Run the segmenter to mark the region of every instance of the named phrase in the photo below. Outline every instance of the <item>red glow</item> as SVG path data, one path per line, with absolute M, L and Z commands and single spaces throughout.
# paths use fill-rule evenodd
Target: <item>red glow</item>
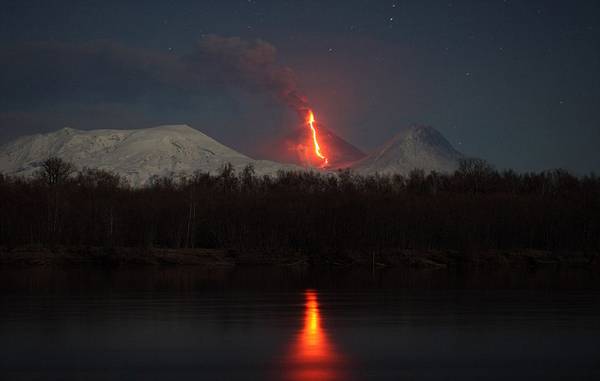
M 318 134 L 317 129 L 315 126 L 315 119 L 313 111 L 309 109 L 306 121 L 307 124 L 311 130 L 312 137 L 312 141 L 315 155 L 322 160 L 321 167 L 325 167 L 328 163 L 327 157 L 322 154 L 320 146 L 318 140 Z
M 321 324 L 321 318 L 316 291 L 309 290 L 305 292 L 305 314 L 303 327 L 296 339 L 291 353 L 284 370 L 286 380 L 295 381 L 326 381 L 343 380 L 341 356 L 336 352 L 328 338 L 326 333 Z

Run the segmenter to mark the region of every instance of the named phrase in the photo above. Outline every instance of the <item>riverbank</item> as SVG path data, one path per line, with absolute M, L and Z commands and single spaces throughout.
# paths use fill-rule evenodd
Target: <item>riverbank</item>
M 549 266 L 559 266 L 600 269 L 600 255 L 596 253 L 570 252 L 556 252 L 537 250 L 515 250 L 511 251 L 493 250 L 481 250 L 468 252 L 432 250 L 391 250 L 368 253 L 354 252 L 315 257 L 298 253 L 254 253 L 223 249 L 112 248 L 90 247 L 51 247 L 27 246 L 12 248 L 0 248 L 0 265 L 11 266 L 52 266 L 101 265 L 110 267 L 143 265 L 158 266 L 185 266 L 230 267 L 241 265 L 313 266 L 317 265 L 389 268 L 399 267 L 421 269 L 444 269 L 465 267 L 486 268 L 533 268 Z
M 0 248 L 0 265 L 29 266 L 52 266 L 93 265 L 118 266 L 127 265 L 178 265 L 201 266 L 231 266 L 235 264 L 225 250 L 202 249 L 177 249 L 137 248 L 111 248 L 89 247 L 64 247 L 34 247 Z

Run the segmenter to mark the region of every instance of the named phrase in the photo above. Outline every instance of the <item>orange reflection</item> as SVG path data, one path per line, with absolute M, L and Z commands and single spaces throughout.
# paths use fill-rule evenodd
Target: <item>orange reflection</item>
M 286 362 L 284 371 L 286 380 L 295 381 L 325 381 L 340 380 L 344 379 L 342 372 L 342 358 L 334 349 L 326 333 L 321 324 L 321 318 L 317 296 L 317 292 L 312 290 L 305 291 L 305 311 L 304 326 L 297 336 L 293 344 L 291 352 Z

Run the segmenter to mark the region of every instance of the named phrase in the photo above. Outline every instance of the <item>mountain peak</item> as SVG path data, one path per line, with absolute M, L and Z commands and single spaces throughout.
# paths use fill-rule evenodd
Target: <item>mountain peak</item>
M 79 131 L 79 130 L 69 127 L 64 127 L 57 131 L 56 132 L 56 133 L 67 134 L 73 134 Z
M 404 129 L 395 135 L 391 140 L 392 141 L 409 140 L 422 143 L 422 144 L 443 145 L 450 146 L 450 143 L 445 139 L 441 133 L 431 126 L 414 124 Z
M 175 131 L 194 132 L 201 133 L 201 132 L 186 124 L 175 124 L 173 125 L 161 125 L 153 127 L 152 127 L 145 130 L 158 130 Z
M 435 171 L 440 172 L 453 172 L 458 166 L 458 161 L 463 155 L 454 148 L 442 134 L 433 127 L 422 125 L 413 125 L 400 132 L 378 149 L 359 162 L 353 164 L 352 168 L 361 173 L 397 173 L 407 175 L 412 169 L 422 169 L 427 172 Z
M 309 129 L 304 126 L 301 126 L 291 131 L 274 142 L 270 147 L 269 157 L 282 162 L 305 166 L 310 165 L 310 156 L 313 154 L 306 154 L 307 150 L 312 153 L 312 136 Z M 366 154 L 356 147 L 329 129 L 319 125 L 319 141 L 322 150 L 328 159 L 330 169 L 345 167 L 350 163 L 364 158 Z

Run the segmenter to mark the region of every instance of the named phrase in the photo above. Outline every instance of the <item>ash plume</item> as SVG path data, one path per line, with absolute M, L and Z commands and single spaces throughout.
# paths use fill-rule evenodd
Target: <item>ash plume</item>
M 196 51 L 189 56 L 184 58 L 191 71 L 206 77 L 205 79 L 218 80 L 229 84 L 271 93 L 303 117 L 309 107 L 307 99 L 299 90 L 293 69 L 278 64 L 276 48 L 272 44 L 260 39 L 249 41 L 236 37 L 226 37 L 215 35 L 208 35 L 199 41 L 196 47 Z
M 149 93 L 163 93 L 165 89 L 172 89 L 187 94 L 205 91 L 207 85 L 230 86 L 272 95 L 304 118 L 309 107 L 307 100 L 300 91 L 293 70 L 277 63 L 277 51 L 273 45 L 263 40 L 246 40 L 239 37 L 226 37 L 215 35 L 208 35 L 198 41 L 189 54 L 179 55 L 170 52 L 128 46 L 108 40 L 97 40 L 81 43 L 73 43 L 50 41 L 19 43 L 0 50 L 0 103 L 6 107 L 0 107 L 0 128 L 4 120 L 13 120 L 9 105 L 35 105 L 36 101 L 43 105 L 48 98 L 60 99 L 64 102 L 78 104 L 84 99 L 91 99 L 95 102 L 106 105 L 122 102 L 126 99 L 141 99 Z M 24 120 L 21 124 L 28 128 L 33 124 Z M 65 119 L 62 111 L 59 119 Z

